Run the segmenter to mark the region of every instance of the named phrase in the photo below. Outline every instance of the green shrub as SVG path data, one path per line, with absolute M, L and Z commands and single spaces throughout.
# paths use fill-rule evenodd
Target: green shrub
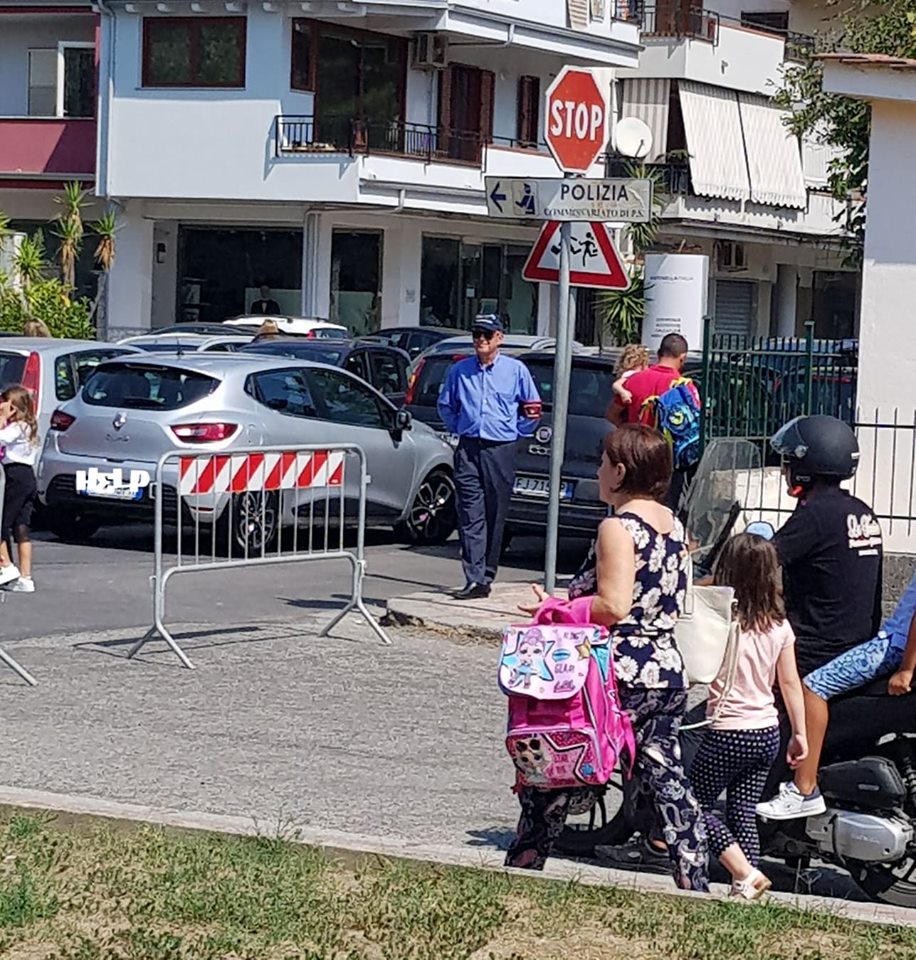
M 66 287 L 57 279 L 42 279 L 31 284 L 23 291 L 14 290 L 9 283 L 0 278 L 0 331 L 20 334 L 26 319 L 42 320 L 54 337 L 82 339 L 94 339 L 95 331 L 90 320 L 91 303 L 87 298 L 70 299 Z

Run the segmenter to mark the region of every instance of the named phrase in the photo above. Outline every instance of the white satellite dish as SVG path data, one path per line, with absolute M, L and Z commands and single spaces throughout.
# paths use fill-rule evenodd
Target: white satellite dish
M 648 156 L 652 150 L 653 142 L 652 133 L 648 125 L 640 119 L 635 117 L 622 118 L 615 126 L 613 137 L 616 150 L 621 155 L 638 159 L 642 159 Z

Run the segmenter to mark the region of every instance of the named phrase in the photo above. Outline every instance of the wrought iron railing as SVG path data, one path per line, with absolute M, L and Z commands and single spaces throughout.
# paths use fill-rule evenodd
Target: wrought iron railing
M 406 122 L 396 119 L 381 121 L 343 116 L 277 116 L 275 120 L 275 155 L 279 157 L 302 154 L 343 153 L 352 157 L 374 154 L 389 154 L 419 159 L 428 162 L 449 162 L 479 165 L 483 162 L 484 140 L 480 132 L 463 131 L 452 128 Z
M 703 40 L 718 45 L 720 20 L 718 13 L 697 6 L 688 8 L 676 3 L 666 3 L 643 7 L 639 15 L 642 26 L 641 35 L 646 38 L 689 38 Z
M 691 185 L 688 161 L 673 161 L 644 164 L 640 161 L 613 155 L 606 155 L 604 159 L 606 176 L 610 178 L 624 178 L 633 176 L 641 167 L 654 180 L 658 191 L 671 196 L 685 196 L 691 194 Z

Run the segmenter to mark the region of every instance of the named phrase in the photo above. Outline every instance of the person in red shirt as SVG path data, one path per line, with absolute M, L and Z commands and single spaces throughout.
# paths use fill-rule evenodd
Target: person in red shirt
M 646 399 L 663 394 L 675 380 L 681 377 L 688 350 L 687 340 L 681 335 L 673 332 L 662 339 L 657 356 L 657 363 L 633 374 L 626 381 L 627 390 L 633 395 L 630 404 L 624 405 L 615 394 L 606 414 L 608 420 L 615 425 L 638 422 Z
M 688 343 L 680 333 L 669 333 L 661 341 L 657 357 L 657 363 L 627 378 L 626 387 L 632 396 L 631 403 L 624 405 L 615 394 L 606 412 L 606 418 L 616 426 L 626 423 L 641 422 L 645 417 L 643 406 L 647 399 L 664 394 L 677 379 L 681 378 L 688 351 Z M 681 506 L 682 496 L 695 467 L 674 470 L 669 489 L 662 502 L 677 514 Z

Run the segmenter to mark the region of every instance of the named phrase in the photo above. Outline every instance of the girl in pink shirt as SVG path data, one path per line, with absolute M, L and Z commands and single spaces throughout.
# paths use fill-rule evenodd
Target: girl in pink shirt
M 760 849 L 755 810 L 779 747 L 780 737 L 773 688 L 777 679 L 793 732 L 787 748 L 787 763 L 794 768 L 807 754 L 803 692 L 795 660 L 793 631 L 785 617 L 776 551 L 769 540 L 746 532 L 729 539 L 714 571 L 716 584 L 734 588 L 739 626 L 736 664 L 731 685 L 727 686 L 727 667 L 725 663 L 710 687 L 706 713 L 710 724 L 690 771 L 690 778 L 704 814 L 710 849 L 732 876 L 732 895 L 756 900 L 770 887 L 771 882 L 758 868 Z M 714 812 L 714 805 L 724 790 L 726 794 L 725 818 Z

